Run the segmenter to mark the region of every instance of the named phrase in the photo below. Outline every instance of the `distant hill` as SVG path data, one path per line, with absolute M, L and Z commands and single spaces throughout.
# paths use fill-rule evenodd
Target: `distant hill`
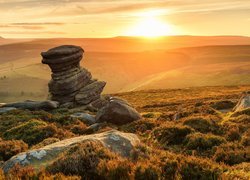
M 40 53 L 47 50 L 52 47 L 65 44 L 73 44 L 82 46 L 85 50 L 85 56 L 82 62 L 82 66 L 90 70 L 95 78 L 106 81 L 105 93 L 114 93 L 134 90 L 149 89 L 176 88 L 195 86 L 220 85 L 227 85 L 250 84 L 250 49 L 250 37 L 244 37 L 232 36 L 206 37 L 184 36 L 176 36 L 159 39 L 147 39 L 128 37 L 123 37 L 96 39 L 40 39 L 2 45 L 0 47 L 0 93 L 9 92 L 9 94 L 25 94 L 29 93 L 27 88 L 32 87 L 33 94 L 39 94 L 39 97 L 47 97 L 47 83 L 50 79 L 50 70 L 47 65 L 42 65 Z M 17 86 L 18 81 L 24 81 L 24 83 Z M 20 99 L 27 99 L 28 95 Z M 8 88 L 5 87 L 7 82 Z M 216 45 L 209 45 L 214 43 Z
M 27 47 L 32 46 L 34 50 L 34 48 L 42 50 L 46 50 L 51 47 L 60 45 L 65 44 L 73 44 L 81 46 L 85 49 L 86 52 L 94 51 L 95 52 L 136 52 L 158 50 L 164 50 L 178 48 L 199 46 L 218 45 L 250 45 L 250 37 L 238 36 L 169 36 L 153 39 L 148 38 L 132 37 L 125 37 L 103 38 L 69 38 L 47 39 L 37 39 L 21 45 Z
M 0 37 L 0 45 L 3 45 L 17 43 L 30 41 L 33 39 L 7 39 L 1 36 Z
M 161 72 L 151 75 L 134 83 L 128 85 L 121 91 L 128 91 L 148 89 L 180 88 L 202 86 L 209 86 L 232 85 L 241 85 L 250 84 L 250 46 L 206 46 L 202 47 L 195 47 L 176 49 L 171 50 L 171 52 L 177 52 L 182 53 L 189 56 L 189 62 L 184 66 Z

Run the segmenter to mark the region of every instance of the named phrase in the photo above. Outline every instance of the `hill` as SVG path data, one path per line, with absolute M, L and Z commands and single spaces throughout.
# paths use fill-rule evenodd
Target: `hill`
M 90 70 L 95 78 L 99 78 L 108 82 L 104 93 L 111 93 L 145 89 L 178 88 L 196 86 L 219 85 L 234 85 L 249 84 L 249 69 L 250 55 L 249 51 L 250 45 L 239 45 L 242 44 L 250 44 L 249 37 L 226 36 L 212 37 L 180 36 L 174 36 L 157 39 L 149 39 L 126 37 L 95 39 L 40 39 L 23 42 L 1 45 L 0 48 L 0 87 L 1 101 L 5 101 L 9 102 L 13 100 L 7 97 L 14 97 L 18 100 L 43 98 L 47 96 L 47 83 L 50 79 L 50 71 L 48 67 L 41 64 L 41 58 L 40 53 L 47 50 L 52 47 L 63 44 L 73 44 L 82 46 L 85 50 L 85 56 L 82 62 L 82 66 Z M 32 87 L 32 97 L 30 92 L 26 87 Z M 110 75 L 115 73 L 115 78 Z M 23 81 L 22 85 L 18 82 Z M 5 86 L 8 82 L 8 87 Z M 31 85 L 36 83 L 36 86 Z

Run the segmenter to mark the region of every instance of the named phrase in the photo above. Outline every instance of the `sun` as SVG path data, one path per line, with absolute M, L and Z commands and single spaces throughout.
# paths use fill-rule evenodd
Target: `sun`
M 127 35 L 132 36 L 137 36 L 148 37 L 150 38 L 163 36 L 172 35 L 173 31 L 173 29 L 171 25 L 166 22 L 163 21 L 157 17 L 157 13 L 153 12 L 146 12 L 142 14 L 139 21 L 135 24 L 133 28 L 132 28 L 128 31 Z

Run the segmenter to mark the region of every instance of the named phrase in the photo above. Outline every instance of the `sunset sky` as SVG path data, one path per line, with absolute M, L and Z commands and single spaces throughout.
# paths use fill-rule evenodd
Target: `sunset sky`
M 59 37 L 103 37 L 126 36 L 153 36 L 176 35 L 237 35 L 250 36 L 250 0 L 136 0 L 47 0 L 0 0 L 0 36 L 7 38 L 36 38 Z

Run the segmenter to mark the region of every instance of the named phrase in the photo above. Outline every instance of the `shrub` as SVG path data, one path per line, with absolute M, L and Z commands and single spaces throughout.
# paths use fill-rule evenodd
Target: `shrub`
M 250 128 L 249 130 L 245 132 L 242 138 L 241 143 L 243 146 L 250 146 Z
M 228 100 L 223 100 L 221 101 L 213 102 L 211 106 L 215 109 L 220 110 L 226 109 L 230 109 L 235 108 L 233 107 L 237 104 L 233 102 Z
M 58 138 L 54 138 L 53 137 L 45 139 L 43 141 L 33 146 L 32 145 L 32 149 L 38 149 L 43 147 L 57 142 L 60 141 Z
M 88 129 L 87 125 L 86 125 L 80 121 L 77 121 L 77 124 L 73 125 L 70 130 L 72 133 L 81 135 L 86 133 L 87 127 Z
M 143 118 L 150 118 L 148 119 L 152 118 L 156 119 L 160 117 L 162 114 L 161 112 L 145 112 L 141 114 Z
M 217 134 L 221 133 L 221 131 L 220 126 L 215 122 L 217 121 L 212 120 L 210 116 L 210 118 L 206 117 L 202 117 L 198 116 L 196 117 L 190 117 L 183 120 L 183 124 L 189 126 L 198 131 L 203 133 L 212 132 Z
M 237 127 L 232 127 L 226 134 L 226 139 L 229 141 L 239 141 L 241 139 L 241 135 L 239 131 L 239 128 Z
M 6 180 L 5 175 L 2 169 L 0 167 L 0 178 L 1 180 L 5 180 L 5 178 Z
M 159 124 L 156 120 L 148 119 L 140 119 L 142 120 L 135 121 L 128 124 L 122 126 L 121 129 L 122 130 L 126 132 L 135 133 L 144 133 L 149 130 L 151 130 L 159 125 Z
M 175 145 L 180 144 L 184 141 L 185 137 L 193 131 L 190 127 L 186 126 L 178 125 L 167 123 L 153 130 L 152 134 L 151 132 L 151 137 L 159 142 L 163 147 L 167 147 L 169 145 Z
M 250 163 L 242 163 L 231 167 L 228 171 L 224 172 L 221 177 L 223 178 L 221 179 L 236 180 L 249 180 L 250 178 Z
M 40 119 L 46 121 L 47 121 L 52 118 L 52 114 L 49 113 L 44 111 L 38 111 L 20 110 L 15 110 L 1 115 L 0 118 L 0 133 L 6 132 L 5 131 L 28 121 L 31 119 Z
M 224 169 L 222 165 L 215 164 L 207 159 L 203 159 L 192 157 L 184 157 L 186 158 L 182 158 L 181 161 L 180 172 L 179 172 L 182 179 L 199 180 L 210 180 L 219 179 L 219 178 L 223 172 Z
M 5 139 L 9 140 L 13 139 L 22 140 L 26 143 L 30 145 L 32 145 L 36 144 L 40 142 L 46 138 L 51 137 L 55 134 L 56 134 L 57 128 L 53 125 L 49 125 L 45 122 L 41 121 L 42 120 L 31 119 L 31 120 L 27 122 L 12 128 L 4 133 L 3 136 Z
M 186 147 L 187 149 L 194 150 L 206 150 L 219 145 L 226 142 L 227 141 L 223 138 L 219 136 L 217 136 L 210 134 L 195 133 L 187 136 L 185 141 Z
M 144 162 L 146 161 L 142 162 L 141 162 L 136 165 L 135 169 L 134 176 L 136 180 L 158 180 L 160 176 L 161 172 L 159 168 L 155 165 L 154 165 L 149 162 Z
M 0 141 L 0 161 L 6 161 L 12 157 L 13 156 L 21 152 L 27 151 L 28 149 L 28 145 L 22 141 L 16 140 L 13 140 L 9 141 Z
M 232 117 L 232 115 L 228 120 L 223 122 L 223 125 L 225 129 L 224 131 L 231 131 L 229 130 L 233 129 L 237 128 L 240 134 L 241 135 L 249 129 L 250 129 L 250 116 L 244 115 L 240 115 L 236 117 Z
M 231 117 L 236 117 L 240 115 L 246 115 L 250 116 L 250 108 L 247 108 L 240 111 L 237 111 L 232 114 Z
M 102 177 L 105 179 L 111 180 L 115 180 L 119 179 L 120 180 L 124 180 L 131 179 L 132 177 L 132 163 L 128 161 L 130 160 L 118 159 L 114 159 L 110 160 L 101 160 L 99 164 L 98 165 L 97 170 L 101 177 Z
M 233 143 L 226 143 L 228 144 L 223 144 L 219 146 L 214 148 L 214 155 L 213 159 L 217 162 L 224 162 L 225 164 L 232 165 L 238 164 L 244 162 L 246 162 L 250 160 L 249 151 L 243 146 L 239 144 Z
M 41 172 L 36 172 L 33 167 L 28 166 L 24 167 L 19 166 L 21 165 L 16 164 L 8 173 L 7 175 L 3 175 L 3 178 L 0 180 L 4 179 L 9 180 L 17 180 L 21 179 L 26 180 L 40 179 L 53 180 L 65 180 L 63 179 L 72 180 L 80 180 L 80 177 L 74 176 L 66 176 L 61 173 L 59 173 L 52 175 L 47 172 L 46 172 L 43 170 L 39 171 Z M 0 173 L 0 178 L 1 176 L 1 171 Z
M 83 142 L 83 143 L 76 145 L 68 150 L 68 151 L 60 156 L 52 165 L 48 167 L 48 171 L 52 173 L 58 173 L 60 172 L 66 175 L 74 175 L 81 176 L 83 180 L 84 179 L 96 179 L 100 178 L 100 176 L 97 169 L 99 162 L 106 159 L 108 160 L 116 157 L 116 155 L 112 153 L 106 148 L 104 148 L 102 144 L 97 142 Z

